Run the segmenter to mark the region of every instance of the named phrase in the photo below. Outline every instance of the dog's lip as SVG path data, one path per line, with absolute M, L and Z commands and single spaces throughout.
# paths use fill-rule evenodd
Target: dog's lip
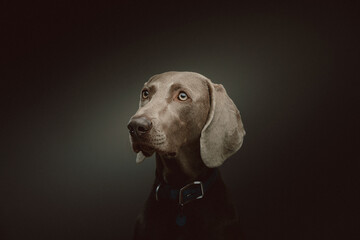
M 145 146 L 140 146 L 140 149 L 146 157 L 148 157 L 152 155 L 155 150 L 152 148 L 148 146 L 144 145 Z
M 155 151 L 155 149 L 153 147 L 146 144 L 134 143 L 133 148 L 134 152 L 136 152 L 137 153 L 141 151 L 146 157 L 147 157 L 151 156 Z
M 169 158 L 173 158 L 177 156 L 177 153 L 175 152 L 168 152 L 162 151 L 150 145 L 145 143 L 141 143 L 137 142 L 138 143 L 133 143 L 133 148 L 134 152 L 139 153 L 137 152 L 141 152 L 140 151 L 147 157 L 151 156 L 154 152 L 157 152 L 159 154 Z

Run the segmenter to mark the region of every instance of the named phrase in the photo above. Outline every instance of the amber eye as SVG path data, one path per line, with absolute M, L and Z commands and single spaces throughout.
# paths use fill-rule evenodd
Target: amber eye
M 142 98 L 144 99 L 148 98 L 149 94 L 149 91 L 147 90 L 143 90 L 142 93 Z
M 178 96 L 178 99 L 182 101 L 184 101 L 188 99 L 188 97 L 186 93 L 184 92 L 180 92 Z

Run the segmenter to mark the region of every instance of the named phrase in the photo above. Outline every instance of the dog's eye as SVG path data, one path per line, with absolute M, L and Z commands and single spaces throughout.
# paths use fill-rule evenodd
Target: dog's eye
M 186 93 L 184 92 L 180 92 L 178 96 L 178 99 L 182 101 L 184 101 L 188 99 L 188 97 Z
M 142 93 L 142 98 L 144 99 L 148 98 L 149 94 L 149 91 L 147 90 L 143 90 Z

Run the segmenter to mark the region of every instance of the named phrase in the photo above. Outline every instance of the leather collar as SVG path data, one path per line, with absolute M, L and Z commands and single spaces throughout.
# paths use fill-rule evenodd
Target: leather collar
M 209 176 L 202 181 L 195 181 L 188 184 L 180 188 L 174 188 L 167 184 L 162 181 L 156 187 L 155 191 L 156 201 L 160 201 L 164 199 L 170 200 L 178 203 L 181 207 L 188 203 L 194 200 L 203 198 L 206 192 L 213 186 L 216 181 L 218 174 L 218 170 L 216 167 Z

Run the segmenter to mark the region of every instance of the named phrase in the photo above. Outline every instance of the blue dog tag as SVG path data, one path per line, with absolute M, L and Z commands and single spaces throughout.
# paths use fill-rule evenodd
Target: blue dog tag
M 186 216 L 184 215 L 179 215 L 181 214 L 177 215 L 176 220 L 176 224 L 181 227 L 185 225 L 186 223 Z

